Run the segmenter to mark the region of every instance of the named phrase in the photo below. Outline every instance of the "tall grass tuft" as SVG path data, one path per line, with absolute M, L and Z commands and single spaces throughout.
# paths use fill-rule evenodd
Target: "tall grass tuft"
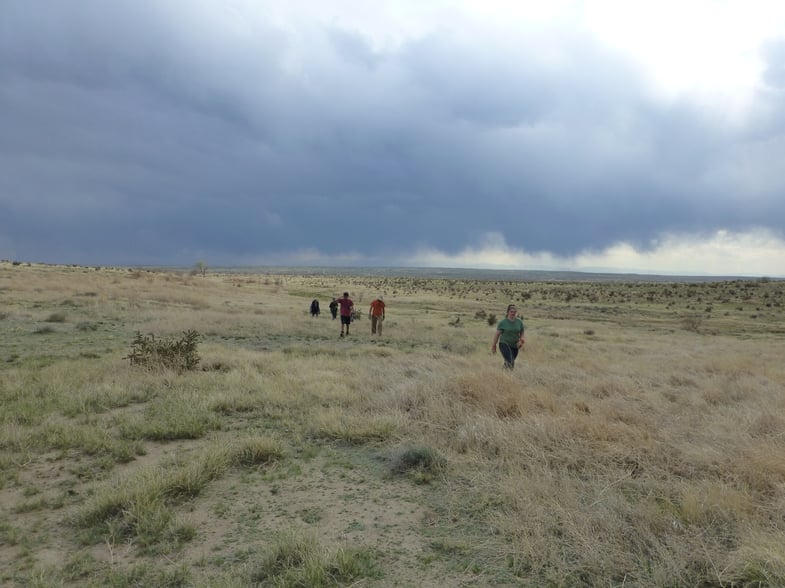
M 180 439 L 197 439 L 203 437 L 207 432 L 221 427 L 221 421 L 218 415 L 211 409 L 208 399 L 197 397 L 193 394 L 180 391 L 167 396 L 156 398 L 147 405 L 143 414 L 128 418 L 119 423 L 119 428 L 123 437 L 129 439 L 145 439 L 158 441 Z
M 48 315 L 45 321 L 51 323 L 62 323 L 66 322 L 67 317 L 64 313 L 60 312 L 55 312 Z
M 394 436 L 399 427 L 398 419 L 393 415 L 361 415 L 332 410 L 327 410 L 315 415 L 310 425 L 311 435 L 357 445 L 371 442 L 388 440 Z
M 444 473 L 446 465 L 446 459 L 435 450 L 429 447 L 419 446 L 401 448 L 392 458 L 391 471 L 398 475 L 407 475 L 415 482 L 419 484 L 427 484 L 432 482 L 435 477 Z
M 282 457 L 282 449 L 276 441 L 264 438 L 247 438 L 227 445 L 210 447 L 195 458 L 187 461 L 177 461 L 143 469 L 132 477 L 118 479 L 112 484 L 103 487 L 72 519 L 73 525 L 89 531 L 86 539 L 93 542 L 97 539 L 117 541 L 131 539 L 145 552 L 168 552 L 193 537 L 193 528 L 178 522 L 174 507 L 199 495 L 208 483 L 219 478 L 230 468 L 236 465 L 245 467 L 268 463 Z
M 282 444 L 279 440 L 263 437 L 251 437 L 234 441 L 227 449 L 230 461 L 234 465 L 248 467 L 266 464 L 280 460 L 284 457 L 284 452 Z
M 376 554 L 369 549 L 349 549 L 341 547 L 332 552 L 322 547 L 315 538 L 292 532 L 288 532 L 279 536 L 270 552 L 252 572 L 250 578 L 253 585 L 274 586 L 305 586 L 317 588 L 347 585 L 351 585 L 365 579 L 378 579 L 384 576 L 378 564 Z
M 393 458 L 391 468 L 394 473 L 404 473 L 413 470 L 424 470 L 435 474 L 441 472 L 444 468 L 446 464 L 446 460 L 436 451 L 429 447 L 419 446 L 403 448 L 396 453 Z

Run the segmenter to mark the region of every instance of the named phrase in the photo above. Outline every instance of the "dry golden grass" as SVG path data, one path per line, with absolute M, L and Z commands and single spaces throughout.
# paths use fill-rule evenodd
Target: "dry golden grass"
M 785 586 L 785 339 L 785 283 L 767 279 L 703 284 L 488 281 L 209 273 L 205 276 L 164 271 L 0 264 L 0 584 L 24 586 L 195 586 L 304 585 L 455 586 Z M 183 373 L 134 368 L 126 358 L 135 332 L 174 337 L 188 330 L 200 332 L 200 369 Z M 361 311 L 381 292 L 389 305 L 384 337 L 372 338 L 367 319 L 354 323 L 350 337 L 339 339 L 340 325 L 325 312 L 315 320 L 307 314 L 311 298 L 326 301 L 348 289 Z M 518 302 L 528 327 L 526 347 L 514 372 L 505 372 L 489 350 L 493 330 L 481 313 L 500 315 L 510 299 Z

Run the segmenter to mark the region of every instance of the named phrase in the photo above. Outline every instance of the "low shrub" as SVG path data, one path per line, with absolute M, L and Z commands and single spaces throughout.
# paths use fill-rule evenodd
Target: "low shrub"
M 696 314 L 691 314 L 693 315 L 688 315 L 682 318 L 682 325 L 685 330 L 697 333 L 699 333 L 701 329 L 703 322 L 703 316 Z
M 154 334 L 146 335 L 137 332 L 132 344 L 131 352 L 123 359 L 129 359 L 131 365 L 144 367 L 149 369 L 162 368 L 168 368 L 181 372 L 187 370 L 192 370 L 196 368 L 200 360 L 197 347 L 200 335 L 195 330 L 187 330 L 180 339 L 157 339 Z
M 414 470 L 425 470 L 435 474 L 441 472 L 445 466 L 445 460 L 433 449 L 429 447 L 417 446 L 402 449 L 393 459 L 392 468 L 393 472 L 399 474 Z

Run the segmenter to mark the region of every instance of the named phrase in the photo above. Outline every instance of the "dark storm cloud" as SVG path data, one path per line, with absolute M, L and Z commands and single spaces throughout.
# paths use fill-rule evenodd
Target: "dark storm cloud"
M 632 63 L 586 36 L 565 31 L 530 28 L 514 39 L 445 31 L 384 48 L 363 32 L 338 25 L 304 28 L 281 26 L 269 13 L 204 2 L 36 2 L 6 0 L 0 9 L 0 250 L 24 259 L 94 263 L 191 263 L 198 258 L 229 264 L 308 248 L 329 258 L 357 251 L 371 258 L 402 258 L 422 246 L 455 253 L 490 232 L 502 233 L 510 247 L 568 255 L 625 241 L 644 248 L 663 231 L 695 232 L 763 226 L 779 231 L 785 219 L 781 165 L 782 141 L 762 123 L 755 131 L 726 126 L 692 104 L 653 100 Z M 781 44 L 768 49 L 770 92 L 781 92 Z M 746 169 L 737 162 L 774 144 L 774 152 Z

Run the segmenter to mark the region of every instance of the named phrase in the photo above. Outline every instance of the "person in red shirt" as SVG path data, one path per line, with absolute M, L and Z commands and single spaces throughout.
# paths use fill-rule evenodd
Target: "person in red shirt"
M 341 329 L 340 337 L 344 337 L 344 329 L 347 336 L 349 335 L 349 329 L 352 319 L 352 315 L 354 307 L 353 302 L 349 297 L 349 292 L 344 292 L 342 298 L 338 299 L 338 303 L 340 307 Z
M 369 313 L 369 318 L 371 321 L 371 333 L 382 335 L 382 324 L 385 317 L 385 305 L 382 294 L 380 296 L 371 302 Z

